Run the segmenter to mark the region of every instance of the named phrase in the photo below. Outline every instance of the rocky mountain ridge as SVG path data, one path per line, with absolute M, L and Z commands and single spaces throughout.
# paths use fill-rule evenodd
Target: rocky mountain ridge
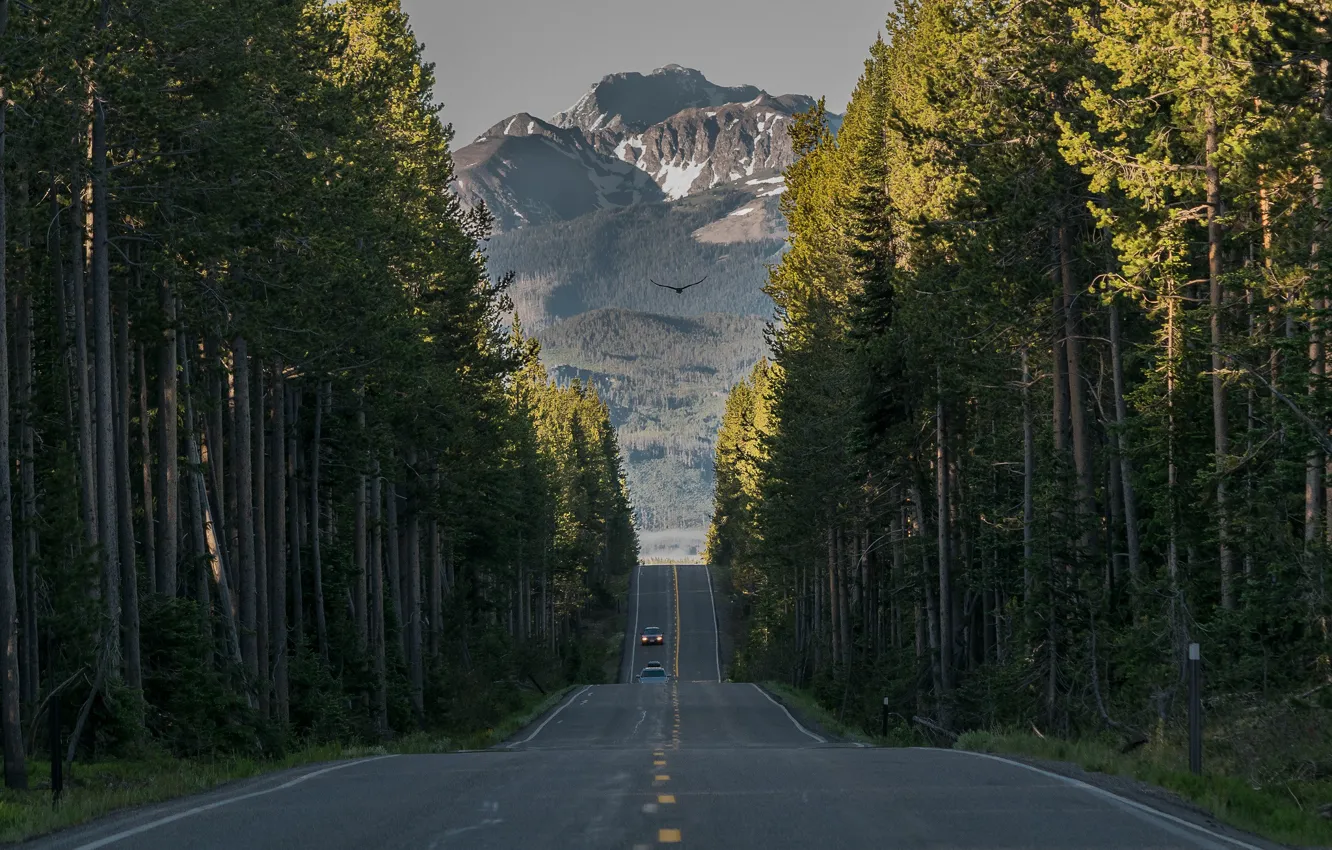
M 523 112 L 500 121 L 455 154 L 458 194 L 467 205 L 484 203 L 495 217 L 498 231 L 575 218 L 593 211 L 663 200 L 676 200 L 725 184 L 754 179 L 772 179 L 795 160 L 788 133 L 795 115 L 815 107 L 816 101 L 804 95 L 771 95 L 753 86 L 720 87 L 697 71 L 672 64 L 646 75 L 634 72 L 609 75 L 590 88 L 576 104 L 547 121 Z M 778 178 L 769 191 L 776 195 L 783 189 Z

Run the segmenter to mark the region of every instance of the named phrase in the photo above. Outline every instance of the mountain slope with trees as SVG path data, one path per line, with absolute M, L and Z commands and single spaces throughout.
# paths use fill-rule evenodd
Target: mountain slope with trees
M 1009 728 L 1112 738 L 1176 765 L 1184 726 L 1184 664 L 1189 643 L 1200 642 L 1206 666 L 1209 770 L 1234 773 L 1306 822 L 1331 790 L 1319 765 L 1332 753 L 1328 573 L 1332 541 L 1332 388 L 1328 383 L 1329 284 L 1324 241 L 1329 215 L 1329 50 L 1326 9 L 1319 4 L 1175 0 L 997 2 L 916 1 L 900 4 L 870 58 L 836 139 L 816 113 L 802 117 L 792 132 L 799 159 L 786 173 L 791 248 L 767 283 L 780 317 L 771 359 L 730 395 L 716 454 L 718 488 L 708 550 L 744 596 L 746 633 L 736 673 L 806 686 L 848 721 L 875 728 L 885 696 L 892 712 L 954 730 Z
M 544 362 L 561 364 L 552 371 L 560 383 L 576 380 L 593 387 L 607 406 L 625 459 L 625 469 L 645 557 L 669 557 L 669 551 L 648 544 L 648 540 L 674 539 L 686 531 L 700 544 L 706 528 L 713 489 L 713 445 L 727 391 L 742 379 L 763 351 L 766 322 L 759 317 L 722 314 L 676 317 L 609 308 L 581 314 L 553 325 L 538 333 Z M 700 552 L 683 551 L 677 556 L 697 558 Z
M 376 741 L 421 728 L 468 734 L 525 704 L 529 676 L 554 686 L 601 676 L 600 659 L 584 628 L 637 558 L 615 433 L 594 391 L 553 385 L 540 364 L 537 344 L 507 330 L 505 282 L 493 283 L 477 247 L 490 225 L 451 195 L 450 135 L 431 96 L 432 77 L 396 0 L 232 3 L 122 0 L 36 6 L 0 0 L 0 494 L 0 691 L 6 786 L 20 788 L 54 706 L 62 708 L 62 752 L 36 751 L 63 761 L 160 749 L 180 756 L 275 755 L 292 746 L 331 741 Z

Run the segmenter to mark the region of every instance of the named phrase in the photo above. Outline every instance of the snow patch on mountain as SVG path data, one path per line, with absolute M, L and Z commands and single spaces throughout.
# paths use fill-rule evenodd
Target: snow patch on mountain
M 702 173 L 707 164 L 706 160 L 702 163 L 689 162 L 680 164 L 664 164 L 654 177 L 669 199 L 677 200 L 688 194 L 694 183 Z

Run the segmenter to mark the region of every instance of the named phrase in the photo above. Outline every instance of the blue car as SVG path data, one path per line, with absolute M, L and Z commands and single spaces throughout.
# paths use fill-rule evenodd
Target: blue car
M 637 678 L 640 683 L 650 684 L 665 683 L 669 680 L 669 676 L 665 669 L 661 667 L 645 667 Z

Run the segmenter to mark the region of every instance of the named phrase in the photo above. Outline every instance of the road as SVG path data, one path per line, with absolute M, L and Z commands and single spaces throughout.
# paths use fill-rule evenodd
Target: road
M 394 756 L 306 768 L 111 818 L 26 845 L 45 850 L 92 850 L 99 847 L 167 849 L 440 848 L 652 848 L 669 845 L 703 848 L 1034 848 L 1117 850 L 1274 847 L 1178 812 L 1169 813 L 1002 759 L 944 750 L 867 748 L 831 741 L 804 726 L 756 685 L 724 682 L 709 569 L 702 566 L 647 566 L 635 570 L 621 684 L 580 688 L 543 718 L 493 750 L 443 755 Z M 633 674 L 654 659 L 674 673 L 668 685 L 633 684 Z M 665 647 L 638 647 L 637 633 L 655 624 L 667 634 Z

